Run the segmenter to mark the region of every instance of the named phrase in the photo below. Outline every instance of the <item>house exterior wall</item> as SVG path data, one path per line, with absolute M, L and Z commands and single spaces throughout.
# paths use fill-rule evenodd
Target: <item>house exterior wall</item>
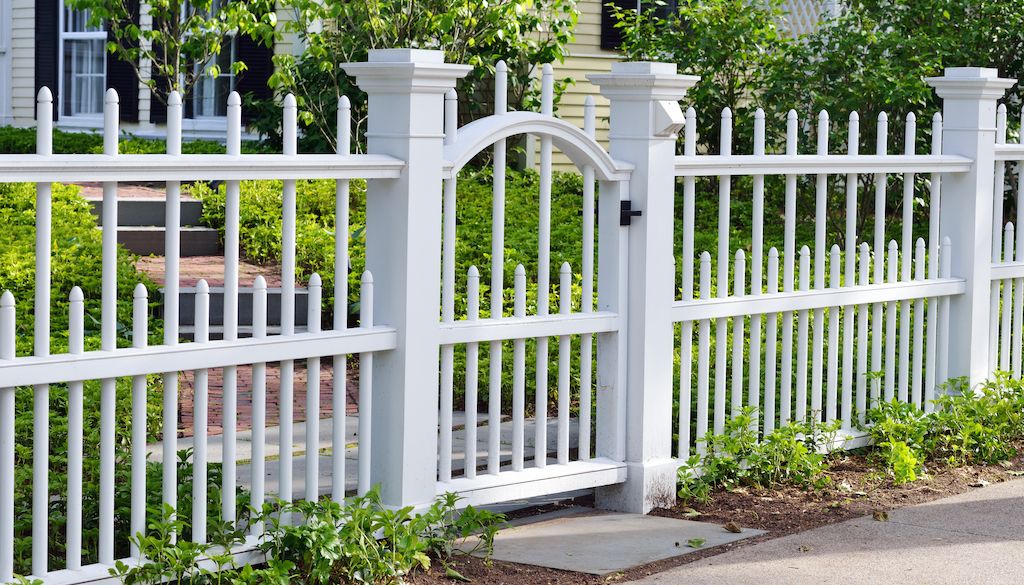
M 34 124 L 34 107 L 35 99 L 34 90 L 35 68 L 34 41 L 35 19 L 35 0 L 12 0 L 11 37 L 11 124 L 18 126 L 29 126 Z

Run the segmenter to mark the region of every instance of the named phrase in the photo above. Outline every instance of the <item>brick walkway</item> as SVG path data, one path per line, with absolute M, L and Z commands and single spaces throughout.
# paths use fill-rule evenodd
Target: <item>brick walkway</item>
M 192 436 L 194 416 L 194 376 L 192 372 L 183 372 L 179 379 L 179 436 Z M 209 372 L 209 399 L 208 420 L 209 434 L 214 435 L 223 433 L 223 370 L 216 369 Z M 247 430 L 252 428 L 252 366 L 239 366 L 237 370 L 238 380 L 238 407 L 237 430 Z M 278 364 L 268 364 L 266 368 L 267 386 L 267 405 L 266 418 L 268 426 L 278 424 L 280 408 L 280 369 Z M 305 362 L 298 360 L 295 364 L 294 387 L 294 421 L 306 421 L 307 372 Z M 332 416 L 333 370 L 330 358 L 322 358 L 321 363 L 320 406 L 320 418 Z M 346 414 L 356 414 L 358 410 L 358 357 L 352 355 L 347 362 L 347 389 Z
M 195 256 L 181 258 L 179 264 L 180 286 L 194 286 L 201 279 L 205 279 L 210 286 L 224 286 L 224 256 Z M 281 287 L 281 268 L 276 265 L 258 265 L 242 260 L 239 264 L 239 281 L 241 287 L 251 287 L 258 275 L 263 275 L 269 287 Z M 145 273 L 159 286 L 163 286 L 165 282 L 165 258 L 157 256 L 139 257 L 136 267 Z M 301 287 L 305 284 L 295 283 Z

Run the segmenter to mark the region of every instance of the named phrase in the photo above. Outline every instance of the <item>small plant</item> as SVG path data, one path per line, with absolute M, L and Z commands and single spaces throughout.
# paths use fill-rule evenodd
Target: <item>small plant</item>
M 838 429 L 838 423 L 820 424 L 793 423 L 777 429 L 760 440 L 753 424 L 754 409 L 749 407 L 725 423 L 724 433 L 705 437 L 705 454 L 692 455 L 678 470 L 679 497 L 683 504 L 693 501 L 706 504 L 715 488 L 731 489 L 742 486 L 769 487 L 786 484 L 820 488 L 827 484 L 828 478 L 823 474 L 827 466 L 826 446 L 831 444 Z

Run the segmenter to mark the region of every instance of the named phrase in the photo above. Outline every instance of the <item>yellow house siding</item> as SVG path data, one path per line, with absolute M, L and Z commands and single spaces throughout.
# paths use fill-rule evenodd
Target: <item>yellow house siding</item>
M 12 124 L 20 126 L 34 125 L 35 83 L 35 64 L 34 60 L 35 40 L 35 4 L 33 0 L 12 0 L 11 51 L 11 106 Z

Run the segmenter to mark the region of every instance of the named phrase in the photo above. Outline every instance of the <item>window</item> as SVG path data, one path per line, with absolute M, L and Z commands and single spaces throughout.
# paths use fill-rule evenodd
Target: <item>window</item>
M 58 95 L 60 100 L 60 115 L 68 117 L 81 116 L 89 116 L 93 117 L 102 115 L 104 90 L 106 85 L 106 49 L 107 34 L 102 26 L 90 26 L 88 11 L 74 10 L 63 5 L 62 0 L 57 0 L 61 2 L 58 51 L 60 72 L 60 86 Z
M 207 117 L 221 117 L 226 116 L 226 102 L 230 92 L 234 90 L 235 80 L 232 71 L 232 65 L 235 60 L 236 44 L 233 36 L 225 42 L 220 53 L 214 56 L 205 64 L 197 67 L 197 73 L 202 73 L 194 86 L 193 95 L 194 116 L 198 118 Z M 208 75 L 209 69 L 216 64 L 219 68 L 219 75 L 215 76 Z
M 193 90 L 193 118 L 226 117 L 226 102 L 230 92 L 234 90 L 235 80 L 232 71 L 232 65 L 236 58 L 236 39 L 234 35 L 224 40 L 219 54 L 213 56 L 205 63 L 197 64 L 195 71 L 198 77 Z M 208 13 L 215 15 L 219 13 L 227 0 L 212 0 Z M 218 66 L 219 74 L 213 77 L 209 73 L 213 66 Z

